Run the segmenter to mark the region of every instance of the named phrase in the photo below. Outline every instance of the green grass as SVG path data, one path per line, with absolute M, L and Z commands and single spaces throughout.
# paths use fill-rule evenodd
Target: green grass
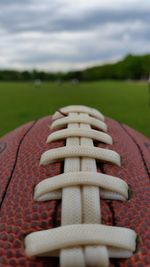
M 96 108 L 102 112 L 107 116 L 111 117 L 134 128 L 148 136 L 150 136 L 150 108 L 148 105 L 148 90 L 147 85 L 143 83 L 106 81 L 108 82 L 100 82 L 84 83 L 74 86 L 68 83 L 62 85 L 58 85 L 54 83 L 44 83 L 40 88 L 36 87 L 31 83 L 0 83 L 0 135 L 2 135 L 26 122 L 39 118 L 46 115 L 53 114 L 59 107 L 72 104 L 85 104 Z

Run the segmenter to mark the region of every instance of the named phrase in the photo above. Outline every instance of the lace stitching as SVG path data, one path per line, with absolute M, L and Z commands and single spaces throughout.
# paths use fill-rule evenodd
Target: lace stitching
M 26 251 L 27 255 L 32 256 L 46 255 L 51 256 L 60 256 L 60 267 L 73 267 L 75 264 L 77 267 L 94 266 L 101 267 L 108 266 L 109 262 L 109 257 L 124 258 L 129 257 L 133 254 L 136 244 L 136 233 L 131 229 L 102 225 L 101 222 L 101 215 L 99 198 L 120 200 L 125 201 L 128 197 L 128 185 L 120 178 L 100 173 L 97 173 L 96 160 L 105 161 L 112 164 L 121 165 L 119 154 L 112 150 L 94 147 L 93 139 L 99 141 L 112 145 L 112 137 L 103 131 L 107 131 L 107 126 L 104 122 L 104 116 L 97 111 L 88 107 L 80 106 L 70 106 L 61 109 L 61 113 L 56 112 L 53 117 L 54 121 L 51 126 L 52 129 L 60 129 L 67 125 L 67 129 L 60 130 L 53 133 L 48 136 L 47 142 L 50 142 L 61 139 L 66 139 L 66 146 L 44 152 L 41 157 L 40 164 L 46 165 L 59 160 L 64 160 L 64 173 L 56 176 L 52 178 L 48 178 L 41 182 L 35 187 L 34 196 L 34 201 L 43 201 L 62 198 L 62 211 L 61 226 L 53 229 L 41 231 L 29 234 L 25 239 Z M 66 118 L 61 117 L 63 113 L 67 114 Z M 90 128 L 95 126 L 100 131 Z

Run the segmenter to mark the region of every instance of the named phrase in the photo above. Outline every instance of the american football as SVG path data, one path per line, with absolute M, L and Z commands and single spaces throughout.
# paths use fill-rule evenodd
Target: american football
M 141 267 L 150 266 L 150 185 L 149 181 L 150 175 L 150 139 L 129 127 L 103 115 L 99 110 L 85 106 L 75 105 L 61 108 L 52 115 L 26 124 L 7 134 L 0 139 L 0 164 L 1 168 L 0 181 L 0 199 L 1 203 L 0 224 L 0 266 L 4 267 L 13 266 L 36 267 L 52 267 L 56 266 L 65 267 L 106 267 L 110 266 L 125 267 Z

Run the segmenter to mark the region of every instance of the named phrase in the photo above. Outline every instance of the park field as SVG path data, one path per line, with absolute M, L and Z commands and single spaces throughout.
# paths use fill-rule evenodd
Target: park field
M 73 104 L 84 104 L 96 108 L 106 115 L 130 126 L 150 137 L 150 106 L 148 105 L 149 99 L 148 87 L 146 83 L 134 82 L 101 81 L 97 82 L 81 83 L 77 85 L 73 85 L 69 83 L 59 84 L 46 82 L 38 87 L 34 85 L 34 83 L 18 83 L 11 82 L 0 83 L 0 136 L 1 136 L 26 122 L 54 113 L 60 107 Z

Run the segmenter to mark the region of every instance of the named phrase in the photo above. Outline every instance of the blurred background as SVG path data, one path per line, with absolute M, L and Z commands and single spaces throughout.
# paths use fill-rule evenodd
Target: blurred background
M 75 0 L 27 0 L 23 1 L 17 0 L 0 0 L 0 136 L 28 121 L 37 119 L 43 116 L 52 114 L 59 108 L 66 105 L 77 104 L 85 104 L 96 108 L 106 115 L 130 126 L 150 137 L 150 86 L 148 82 L 150 71 L 150 2 L 138 0 Z

